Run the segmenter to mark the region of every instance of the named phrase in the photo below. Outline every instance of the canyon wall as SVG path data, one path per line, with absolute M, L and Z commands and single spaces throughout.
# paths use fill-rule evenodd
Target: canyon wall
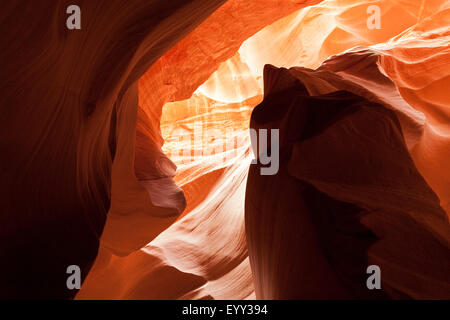
M 0 169 L 0 259 L 0 298 L 42 298 L 85 299 L 346 299 L 440 299 L 450 297 L 449 261 L 450 150 L 449 115 L 449 4 L 445 1 L 374 0 L 369 3 L 381 7 L 382 28 L 367 28 L 367 0 L 200 0 L 182 1 L 138 0 L 54 1 L 40 4 L 25 0 L 7 0 L 0 15 L 3 34 L 0 55 L 0 104 L 2 112 Z M 260 176 L 260 165 L 253 164 L 248 128 L 280 129 L 280 171 L 274 176 Z M 84 282 L 81 291 L 67 290 L 67 266 L 80 265 Z M 66 29 L 66 8 L 76 3 L 82 10 L 82 30 Z M 368 291 L 366 267 L 375 264 L 382 268 L 382 290 Z
M 222 4 L 223 0 L 173 1 L 64 1 L 39 2 L 14 0 L 2 3 L 0 22 L 3 31 L 0 58 L 2 74 L 0 85 L 2 92 L 0 103 L 3 116 L 1 131 L 1 201 L 0 245 L 1 263 L 0 298 L 70 298 L 75 294 L 66 287 L 66 268 L 70 265 L 79 265 L 85 278 L 96 257 L 100 238 L 111 201 L 111 193 L 121 195 L 112 203 L 126 211 L 132 203 L 121 190 L 130 186 L 136 191 L 131 194 L 143 203 L 139 206 L 147 215 L 156 216 L 159 223 L 151 226 L 156 234 L 162 231 L 182 210 L 182 204 L 170 205 L 164 210 L 151 205 L 145 187 L 137 183 L 134 173 L 134 135 L 137 113 L 137 81 L 159 57 Z M 67 7 L 74 4 L 82 8 L 82 30 L 66 29 Z
M 436 21 L 449 21 L 449 6 L 444 4 L 399 35 L 386 42 L 368 47 L 358 47 L 328 59 L 316 70 L 298 67 L 288 69 L 266 66 L 264 72 L 264 101 L 253 110 L 251 128 L 280 129 L 280 173 L 273 177 L 261 176 L 258 165 L 252 165 L 249 174 L 246 198 L 246 230 L 250 260 L 255 279 L 256 297 L 267 299 L 331 298 L 346 299 L 441 299 L 450 297 L 449 260 L 450 234 L 448 192 L 450 167 L 447 160 L 450 140 L 448 114 L 448 94 L 444 93 L 443 84 L 448 85 L 449 29 Z M 366 289 L 366 268 L 371 265 L 379 266 L 382 273 L 382 291 Z
M 273 23 L 251 37 L 206 79 L 211 70 L 187 54 L 178 54 L 176 58 L 165 58 L 191 47 L 194 52 L 199 40 L 194 41 L 188 36 L 155 64 L 161 70 L 191 70 L 179 78 L 150 69 L 140 82 L 142 109 L 148 110 L 167 101 L 160 113 L 147 115 L 160 124 L 165 143 L 162 148 L 178 167 L 174 180 L 185 191 L 187 208 L 180 219 L 141 249 L 121 258 L 103 249 L 78 298 L 148 299 L 227 299 L 360 298 L 369 299 L 440 298 L 448 296 L 448 220 L 443 209 L 446 200 L 429 181 L 431 176 L 418 166 L 415 151 L 420 146 L 432 147 L 424 137 L 428 124 L 426 114 L 403 96 L 395 76 L 387 75 L 388 65 L 379 66 L 391 59 L 397 63 L 420 61 L 411 52 L 407 61 L 400 53 L 416 46 L 429 47 L 437 62 L 418 67 L 414 77 L 422 77 L 421 68 L 428 67 L 431 75 L 423 82 L 433 84 L 435 66 L 445 76 L 445 32 L 429 29 L 428 34 L 414 34 L 417 29 L 447 11 L 441 2 L 428 3 L 425 8 L 405 1 L 376 1 L 383 9 L 383 21 L 391 22 L 388 29 L 370 30 L 365 27 L 367 4 L 363 1 L 326 1 L 319 5 L 305 8 Z M 258 113 L 265 114 L 262 125 L 267 128 L 280 128 L 288 139 L 279 175 L 261 178 L 258 165 L 251 167 L 247 184 L 247 168 L 250 163 L 250 143 L 247 130 L 249 113 L 264 97 L 264 102 L 253 112 L 253 128 L 260 128 Z M 327 137 L 310 144 L 311 148 L 324 145 L 325 155 L 314 149 L 308 149 L 309 158 L 301 151 L 290 164 L 289 153 L 307 124 L 311 137 L 335 122 Z M 237 137 L 236 153 L 224 162 L 221 151 L 214 156 L 191 158 L 198 152 L 229 141 L 233 137 Z M 194 134 L 210 128 L 231 128 L 230 132 L 219 134 L 219 141 L 185 141 L 177 133 Z M 382 267 L 382 291 L 368 291 L 366 285 L 366 267 L 376 263 Z M 320 177 L 331 186 L 321 189 L 314 184 L 317 178 L 293 173 L 302 159 L 303 174 L 324 173 Z M 262 85 L 264 64 L 272 61 L 279 66 L 300 65 L 320 69 L 294 68 L 287 70 L 267 67 Z M 363 136 L 359 139 L 341 133 L 352 127 Z M 192 34 L 202 30 L 214 18 L 214 14 Z M 310 111 L 319 108 L 311 121 L 303 107 Z M 357 46 L 351 52 L 326 59 L 330 56 Z M 336 118 L 349 119 L 342 123 L 333 118 L 341 111 L 344 115 Z M 325 168 L 315 166 L 318 158 L 323 160 Z M 447 151 L 435 148 L 435 154 L 443 155 Z M 189 83 L 199 78 L 197 89 Z M 400 32 L 409 43 L 396 37 Z M 348 179 L 352 184 L 341 190 Z M 384 132 L 372 143 L 370 136 L 377 136 Z M 392 72 L 401 72 L 402 68 L 392 68 Z M 165 83 L 163 92 L 157 83 Z M 397 193 L 400 186 L 408 191 Z M 177 281 L 164 281 L 172 277 Z

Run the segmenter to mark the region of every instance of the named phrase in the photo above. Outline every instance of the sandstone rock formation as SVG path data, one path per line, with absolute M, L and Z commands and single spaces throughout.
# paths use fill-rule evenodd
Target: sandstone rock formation
M 1 130 L 2 159 L 1 164 L 1 263 L 0 297 L 68 298 L 76 294 L 66 287 L 66 267 L 75 263 L 81 267 L 83 276 L 87 274 L 97 254 L 99 240 L 111 202 L 113 210 L 140 210 L 142 215 L 153 216 L 158 223 L 147 225 L 155 235 L 169 225 L 181 210 L 182 204 L 172 205 L 164 210 L 150 202 L 145 185 L 138 184 L 134 174 L 134 136 L 137 113 L 137 81 L 160 56 L 222 4 L 224 0 L 172 1 L 71 1 L 61 0 L 42 3 L 15 0 L 3 2 L 0 17 L 3 32 L 0 59 L 2 97 L 0 102 L 4 123 Z M 81 30 L 67 30 L 66 25 L 66 8 L 74 3 L 82 7 L 83 23 Z
M 450 266 L 448 261 L 450 228 L 446 212 L 439 206 L 439 199 L 427 184 L 416 168 L 407 148 L 401 124 L 394 110 L 351 92 L 350 83 L 344 83 L 346 89 L 318 95 L 316 89 L 324 88 L 335 80 L 334 74 L 324 67 L 314 71 L 295 68 L 290 70 L 267 67 L 265 74 L 265 99 L 252 113 L 252 128 L 280 128 L 281 171 L 277 176 L 260 176 L 258 166 L 252 166 L 249 175 L 246 199 L 246 220 L 247 242 L 255 280 L 257 296 L 264 299 L 351 298 L 406 298 L 425 299 L 446 297 L 450 295 L 447 271 Z M 382 292 L 366 290 L 366 269 L 370 265 L 378 265 L 383 271 Z M 268 193 L 271 197 L 259 197 Z M 321 82 L 320 88 L 314 87 Z
M 450 203 L 449 132 L 449 4 L 443 0 L 324 0 L 197 0 L 185 1 L 61 0 L 43 4 L 22 0 L 7 0 L 0 14 L 2 29 L 0 104 L 5 117 L 1 131 L 1 193 L 0 250 L 1 264 L 0 298 L 73 298 L 76 291 L 66 290 L 67 265 L 81 265 L 84 283 L 76 299 L 145 299 L 436 298 L 450 298 L 449 208 Z M 248 128 L 280 128 L 282 146 L 280 172 L 274 176 L 259 176 L 259 165 L 250 165 L 252 157 Z M 365 285 L 367 264 L 381 265 L 383 291 L 368 291 Z M 82 30 L 65 29 L 66 6 L 77 3 L 82 9 Z M 382 29 L 367 28 L 367 5 L 380 6 Z

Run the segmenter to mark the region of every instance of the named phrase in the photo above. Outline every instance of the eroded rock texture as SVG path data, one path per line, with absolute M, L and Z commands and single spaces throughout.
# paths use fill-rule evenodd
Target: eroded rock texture
M 0 15 L 3 33 L 0 58 L 3 123 L 1 128 L 0 197 L 1 201 L 0 242 L 0 297 L 72 298 L 75 292 L 66 290 L 67 265 L 81 265 L 84 282 L 77 299 L 424 298 L 449 298 L 449 214 L 450 186 L 448 112 L 449 48 L 449 6 L 445 0 L 410 1 L 406 0 L 297 0 L 87 1 L 54 1 L 47 3 L 7 0 Z M 281 169 L 276 176 L 260 176 L 257 165 L 252 167 L 248 126 L 281 129 Z M 371 263 L 382 267 L 382 291 L 367 291 L 365 269 Z M 78 4 L 82 9 L 82 31 L 68 31 L 65 27 L 67 5 Z M 381 29 L 366 28 L 368 4 L 381 7 Z
M 448 162 L 442 160 L 436 169 L 436 161 L 448 154 L 448 123 L 446 119 L 448 94 L 444 94 L 441 87 L 450 73 L 448 66 L 448 28 L 434 23 L 449 15 L 448 5 L 435 3 L 436 12 L 430 11 L 428 17 L 419 16 L 417 23 L 398 36 L 385 43 L 372 46 L 355 48 L 343 54 L 329 58 L 316 70 L 299 67 L 288 69 L 266 66 L 264 77 L 265 99 L 253 112 L 251 126 L 257 128 L 280 128 L 282 169 L 276 177 L 260 177 L 257 165 L 250 169 L 246 199 L 246 230 L 250 259 L 255 278 L 256 297 L 269 299 L 318 298 L 389 298 L 440 299 L 450 297 L 450 280 L 446 270 L 450 267 L 448 204 L 448 185 Z M 366 267 L 373 264 L 380 266 L 383 276 L 381 293 L 367 290 L 364 282 Z M 261 198 L 259 194 L 270 194 L 274 196 Z
M 260 176 L 258 166 L 252 166 L 249 175 L 246 200 L 246 225 L 248 246 L 255 277 L 257 296 L 266 299 L 327 298 L 384 298 L 434 298 L 445 297 L 450 294 L 447 271 L 449 267 L 448 257 L 450 228 L 446 214 L 439 204 L 439 199 L 427 184 L 416 168 L 407 148 L 399 119 L 393 110 L 345 90 L 311 96 L 304 82 L 311 77 L 327 82 L 330 75 L 324 70 L 313 71 L 296 68 L 290 70 L 267 67 L 265 75 L 265 99 L 253 112 L 251 125 L 255 128 L 280 128 L 281 171 L 275 177 Z M 378 265 L 383 271 L 382 292 L 366 290 L 366 269 L 370 265 Z M 262 198 L 258 194 L 272 194 Z
M 182 210 L 180 204 L 152 204 L 148 196 L 146 185 L 137 182 L 134 172 L 134 137 L 138 101 L 137 80 L 167 50 L 222 4 L 223 0 L 175 1 L 64 1 L 35 2 L 15 0 L 2 3 L 0 22 L 3 31 L 0 61 L 2 94 L 0 100 L 3 123 L 0 130 L 2 154 L 1 158 L 0 201 L 1 205 L 0 244 L 1 266 L 0 297 L 69 298 L 76 293 L 66 288 L 66 268 L 73 264 L 79 265 L 85 277 L 96 256 L 100 237 L 110 205 L 123 213 L 139 208 L 143 215 L 154 216 L 157 223 L 148 226 L 150 232 L 157 234 L 170 224 Z M 82 30 L 70 31 L 66 28 L 66 7 L 77 3 L 82 9 Z
M 137 150 L 147 141 L 154 141 L 154 145 L 161 146 L 160 125 L 166 134 L 164 150 L 178 166 L 177 175 L 173 178 L 186 194 L 187 206 L 182 218 L 155 239 L 147 224 L 155 224 L 138 210 L 118 221 L 111 220 L 111 211 L 102 238 L 102 247 L 97 262 L 77 298 L 81 299 L 100 298 L 104 299 L 195 298 L 235 299 L 254 298 L 252 278 L 245 241 L 244 212 L 245 183 L 250 159 L 249 149 L 248 124 L 251 110 L 261 99 L 260 93 L 254 96 L 244 93 L 245 98 L 230 104 L 230 100 L 222 101 L 202 95 L 187 100 L 194 92 L 228 58 L 233 58 L 243 41 L 267 25 L 301 8 L 320 1 L 291 2 L 270 0 L 253 2 L 239 1 L 228 1 L 194 31 L 163 56 L 140 80 L 140 106 L 138 123 Z M 199 145 L 179 140 L 173 131 L 181 127 L 192 133 L 198 126 L 204 132 Z M 150 284 L 147 279 L 155 277 L 156 272 L 180 275 L 177 282 Z M 235 148 L 228 156 L 213 148 L 224 143 L 233 143 Z M 207 153 L 211 150 L 212 155 L 190 160 L 191 156 L 181 157 L 185 150 L 192 156 L 196 152 Z M 208 141 L 207 129 L 221 131 L 216 142 Z M 150 289 L 135 291 L 140 286 L 150 286 L 159 294 L 149 293 Z M 153 124 L 144 130 L 139 127 L 140 121 Z M 139 160 L 142 155 L 136 155 L 135 166 L 149 162 Z M 129 269 L 137 271 L 133 279 L 129 277 Z M 164 103 L 174 101 L 165 105 L 166 113 L 161 113 Z M 145 166 L 138 166 L 137 173 Z
M 388 76 L 380 65 L 390 57 L 398 61 L 405 42 L 390 39 L 405 29 L 404 37 L 411 37 L 410 47 L 417 45 L 444 49 L 445 34 L 439 31 L 427 41 L 412 31 L 446 8 L 437 2 L 424 7 L 404 1 L 378 1 L 389 28 L 370 30 L 366 28 L 365 1 L 326 1 L 320 5 L 295 12 L 265 28 L 244 42 L 237 52 L 229 51 L 215 60 L 214 45 L 209 46 L 206 57 L 201 49 L 205 39 L 193 36 L 208 29 L 225 5 L 157 62 L 140 81 L 141 107 L 155 124 L 159 122 L 165 143 L 162 149 L 178 167 L 174 180 L 185 192 L 187 207 L 181 219 L 141 249 L 121 258 L 103 249 L 78 298 L 82 299 L 99 298 L 129 299 L 200 298 L 232 299 L 253 298 L 441 298 L 448 295 L 448 222 L 442 209 L 443 197 L 430 185 L 428 177 L 418 165 L 414 150 L 427 143 L 424 137 L 428 120 L 414 103 L 408 103 L 397 86 L 396 77 Z M 333 134 L 342 148 L 341 174 L 335 177 L 337 164 L 327 162 L 327 174 L 339 184 L 360 174 L 375 186 L 393 190 L 400 186 L 414 187 L 412 192 L 401 196 L 387 192 L 390 198 L 384 201 L 385 191 L 370 199 L 370 192 L 353 185 L 342 191 L 339 199 L 289 173 L 288 163 L 284 163 L 279 174 L 273 177 L 260 177 L 256 168 L 250 169 L 250 180 L 245 191 L 249 161 L 248 117 L 252 109 L 266 96 L 282 87 L 294 85 L 290 94 L 276 92 L 275 104 L 293 104 L 292 97 L 301 95 L 311 106 L 333 104 L 334 110 L 322 108 L 308 130 L 325 130 L 336 112 L 347 110 L 350 124 L 365 133 L 353 153 L 368 149 L 367 138 L 379 129 L 389 131 L 359 158 L 352 159 L 341 134 Z M 281 71 L 280 82 L 263 92 L 263 65 L 269 62 L 284 66 L 299 65 L 315 69 L 329 56 L 350 48 L 388 41 L 386 45 L 363 47 L 327 60 L 318 71 L 302 68 Z M 366 269 L 368 264 L 380 264 L 383 271 L 383 292 L 368 291 L 365 282 L 367 278 Z M 192 157 L 224 144 L 235 143 L 235 153 L 226 159 L 220 150 L 212 156 Z M 280 127 L 279 117 L 291 117 L 269 106 L 266 127 Z M 183 136 L 209 130 L 218 130 L 215 141 L 203 136 L 197 141 L 184 140 Z M 294 122 L 289 136 L 295 141 L 297 131 L 301 133 L 306 116 L 299 111 L 299 123 Z M 313 154 L 333 161 L 337 147 L 332 142 L 327 154 Z M 316 162 L 307 157 L 304 171 L 311 173 L 323 168 L 307 167 Z M 396 151 L 388 160 L 376 153 L 391 149 Z M 244 192 L 247 198 L 246 221 L 247 241 L 244 232 Z M 416 244 L 423 251 L 433 253 L 414 256 Z M 269 72 L 264 81 L 270 85 L 276 72 Z M 394 185 L 381 178 L 395 174 Z M 376 213 L 376 200 L 387 204 Z M 350 162 L 361 171 L 348 172 Z M 219 35 L 217 43 L 233 41 Z M 356 191 L 362 193 L 350 199 L 344 198 Z M 376 119 L 371 132 L 365 125 Z M 173 283 L 159 279 L 177 278 Z M 413 198 L 406 209 L 401 205 Z M 375 177 L 372 164 L 379 168 Z M 441 67 L 445 60 L 436 59 Z M 432 83 L 434 75 L 424 82 Z M 156 127 L 153 136 L 160 137 Z M 252 201 L 261 211 L 251 207 Z M 443 57 L 436 48 L 434 54 Z M 140 237 L 127 236 L 132 241 Z M 411 53 L 409 61 L 416 59 Z M 390 213 L 393 221 L 387 221 Z
M 178 198 L 176 186 L 171 186 L 170 194 L 160 193 L 156 189 L 163 187 L 167 177 L 175 176 L 175 168 L 168 157 L 160 150 L 163 143 L 160 131 L 160 121 L 164 104 L 189 98 L 200 85 L 207 80 L 220 64 L 234 55 L 243 41 L 266 26 L 285 16 L 306 6 L 316 4 L 319 0 L 310 0 L 297 2 L 274 0 L 255 1 L 233 0 L 222 6 L 197 28 L 165 54 L 142 76 L 139 82 L 139 108 L 137 116 L 135 170 L 137 178 L 151 184 L 150 198 L 159 193 L 159 202 L 166 198 Z M 148 230 L 159 221 L 147 219 L 140 205 L 143 201 L 143 197 L 135 199 L 136 207 L 130 210 L 128 202 L 125 217 L 123 205 L 115 209 L 114 202 L 101 241 L 115 254 L 125 255 L 141 248 L 151 241 L 154 237 Z M 195 107 L 188 112 L 195 116 L 202 113 Z M 201 169 L 197 175 L 206 174 L 211 170 Z M 191 145 L 176 147 L 180 149 L 190 149 Z M 163 178 L 162 185 L 155 183 L 158 178 Z M 182 208 L 184 203 L 179 203 L 176 208 Z M 210 191 L 212 183 L 204 188 Z M 117 193 L 127 192 L 121 189 Z M 178 115 L 183 111 L 177 110 Z M 130 192 L 136 192 L 129 188 Z

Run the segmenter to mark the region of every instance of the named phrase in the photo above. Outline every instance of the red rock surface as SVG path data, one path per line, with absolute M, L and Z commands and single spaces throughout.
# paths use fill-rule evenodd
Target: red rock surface
M 66 266 L 80 264 L 85 281 L 77 299 L 122 299 L 387 298 L 449 298 L 449 221 L 450 186 L 448 112 L 449 48 L 449 7 L 447 1 L 372 0 L 369 4 L 381 6 L 381 29 L 367 29 L 367 0 L 292 0 L 96 1 L 80 0 L 38 4 L 23 0 L 7 0 L 0 14 L 2 29 L 0 103 L 4 116 L 1 130 L 0 194 L 2 213 L 0 223 L 1 259 L 0 297 L 72 298 L 75 292 L 66 290 Z M 259 176 L 256 166 L 250 166 L 251 155 L 248 129 L 253 108 L 259 104 L 252 115 L 252 127 L 281 128 L 283 150 L 280 171 L 276 176 Z M 369 263 L 382 266 L 382 292 L 367 292 L 365 268 Z M 82 6 L 83 30 L 65 30 L 66 8 L 70 3 Z M 28 261 L 40 261 L 31 270 Z M 183 139 L 195 135 L 195 141 Z
M 450 289 L 447 271 L 450 267 L 449 254 L 450 225 L 446 214 L 439 204 L 439 199 L 427 184 L 416 168 L 406 145 L 401 124 L 396 114 L 392 109 L 350 92 L 359 90 L 344 82 L 345 90 L 310 96 L 319 82 L 338 86 L 334 73 L 327 70 L 325 66 L 316 71 L 294 68 L 290 70 L 267 67 L 265 74 L 265 100 L 253 111 L 251 127 L 257 128 L 280 129 L 281 170 L 277 176 L 260 176 L 258 165 L 250 168 L 246 199 L 246 220 L 247 242 L 255 279 L 257 297 L 266 299 L 333 298 L 381 298 L 380 292 L 367 290 L 365 281 L 367 265 L 378 265 L 383 270 L 382 293 L 388 298 L 436 299 L 450 296 Z M 273 196 L 260 198 L 260 193 Z
M 3 2 L 0 17 L 2 29 L 0 60 L 2 74 L 0 85 L 2 91 L 0 104 L 4 123 L 0 129 L 2 152 L 0 188 L 2 213 L 1 218 L 1 263 L 0 297 L 17 298 L 70 298 L 76 293 L 66 287 L 66 268 L 72 264 L 80 265 L 84 278 L 94 261 L 107 212 L 111 210 L 140 211 L 142 215 L 153 216 L 157 224 L 148 224 L 149 230 L 157 234 L 175 220 L 180 208 L 161 209 L 151 204 L 145 186 L 137 182 L 133 169 L 134 137 L 137 108 L 137 81 L 159 57 L 222 4 L 223 0 L 170 1 L 67 1 L 35 2 L 15 0 Z M 73 3 L 82 7 L 82 30 L 69 31 L 66 27 L 66 8 Z

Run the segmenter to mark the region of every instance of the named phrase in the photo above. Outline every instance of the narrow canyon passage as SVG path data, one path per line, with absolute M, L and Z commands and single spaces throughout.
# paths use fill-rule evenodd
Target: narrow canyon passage
M 0 14 L 4 46 L 0 53 L 0 101 L 5 123 L 0 129 L 0 208 L 0 274 L 0 298 L 82 299 L 450 299 L 450 94 L 450 2 L 445 0 L 128 0 L 61 0 L 40 4 L 24 0 L 10 0 Z M 66 30 L 66 7 L 77 3 L 82 9 L 82 29 Z M 277 132 L 277 138 L 253 155 L 251 132 Z M 83 280 L 80 291 L 67 287 L 67 266 L 79 266 Z M 370 265 L 381 268 L 381 289 L 369 290 L 366 270 Z M 275 174 L 263 174 L 263 156 L 268 150 L 276 164 Z
M 294 242 L 312 247 L 319 245 L 306 234 L 298 239 L 293 234 L 300 232 L 299 225 L 310 225 L 312 229 L 321 227 L 305 221 L 290 220 L 292 228 L 280 226 L 279 235 L 267 242 L 267 237 L 278 228 L 276 222 L 257 215 L 255 222 L 249 217 L 245 226 L 245 201 L 248 170 L 251 160 L 249 128 L 252 111 L 271 90 L 272 76 L 263 70 L 266 63 L 281 67 L 295 67 L 312 68 L 290 72 L 303 83 L 311 96 L 346 90 L 394 111 L 400 122 L 407 148 L 417 163 L 419 156 L 412 151 L 423 147 L 434 148 L 423 137 L 424 128 L 432 126 L 417 106 L 421 102 L 408 100 L 402 93 L 396 80 L 402 69 L 391 70 L 390 58 L 399 59 L 396 47 L 408 48 L 408 38 L 415 47 L 417 39 L 409 35 L 428 24 L 425 17 L 443 13 L 439 3 L 424 10 L 419 3 L 411 6 L 406 12 L 402 9 L 407 2 L 382 1 L 384 20 L 392 22 L 391 17 L 402 15 L 388 29 L 370 30 L 366 28 L 365 1 L 339 1 L 335 0 L 298 10 L 271 24 L 244 41 L 229 59 L 217 65 L 215 70 L 209 69 L 216 49 L 210 44 L 224 39 L 209 39 L 212 55 L 203 61 L 205 52 L 192 50 L 198 57 L 181 54 L 190 46 L 203 47 L 199 37 L 214 19 L 214 15 L 202 24 L 197 30 L 164 56 L 141 78 L 139 87 L 140 105 L 146 114 L 142 118 L 158 120 L 163 144 L 161 150 L 167 158 L 165 162 L 176 185 L 184 191 L 187 207 L 176 222 L 141 249 L 123 257 L 106 254 L 94 267 L 78 296 L 82 299 L 100 298 L 111 299 L 249 299 L 370 297 L 354 287 L 351 294 L 332 285 L 333 281 L 327 274 L 340 273 L 343 267 L 353 269 L 367 262 L 367 256 L 378 262 L 385 254 L 385 246 L 402 240 L 389 237 L 369 254 L 369 245 L 355 244 L 356 238 L 348 238 L 351 243 L 332 248 L 334 258 L 328 263 L 311 251 L 302 253 L 311 261 L 314 271 L 309 271 L 303 262 L 293 260 L 289 247 L 300 254 L 304 249 L 295 247 Z M 408 284 L 415 272 L 424 274 L 421 265 L 403 280 L 396 269 L 410 262 L 407 256 L 396 251 L 386 285 L 386 292 L 392 297 L 431 297 L 435 287 L 418 295 L 417 288 Z M 432 221 L 430 237 L 447 237 L 449 223 L 435 201 L 428 210 Z M 274 273 L 273 264 L 295 265 L 298 271 L 278 279 Z M 388 235 L 394 231 L 388 226 L 376 230 L 385 223 L 382 219 L 374 224 L 357 227 Z M 326 194 L 349 203 L 372 207 L 368 200 L 343 198 L 328 188 Z M 361 269 L 355 277 L 344 276 L 347 288 L 357 281 L 364 282 Z M 355 249 L 354 256 L 343 255 L 347 246 L 361 247 L 361 252 Z M 312 287 L 299 274 L 302 269 L 317 284 Z M 253 256 L 249 261 L 245 228 L 250 237 Z M 415 214 L 407 210 L 397 223 L 405 223 Z M 424 230 L 411 228 L 409 238 L 418 238 Z M 445 191 L 440 189 L 441 206 L 447 209 Z M 433 180 L 433 175 L 424 168 L 420 171 L 428 181 Z M 288 286 L 293 279 L 304 289 L 293 289 Z M 436 277 L 446 277 L 439 266 L 440 271 L 429 271 Z M 165 96 L 167 101 L 155 115 L 155 103 L 163 104 Z M 164 192 L 157 196 L 150 194 L 153 203 L 160 201 L 156 197 L 164 198 Z M 443 295 L 449 283 L 442 282 L 439 290 Z M 164 183 L 163 188 L 176 188 L 168 179 Z M 449 252 L 442 246 L 436 257 Z M 406 29 L 403 38 L 390 40 Z M 352 229 L 350 220 L 341 223 L 347 223 L 347 233 Z M 143 139 L 157 135 L 147 131 Z M 332 237 L 319 232 L 315 237 Z M 433 193 L 423 184 L 424 193 Z M 251 225 L 258 226 L 258 231 L 252 231 Z M 396 203 L 397 211 L 405 205 Z M 140 142 L 138 125 L 137 151 Z M 198 63 L 192 71 L 192 61 Z M 169 69 L 176 73 L 176 79 L 170 73 Z M 393 210 L 389 206 L 378 210 Z M 192 80 L 200 85 L 193 88 Z M 288 210 L 303 210 L 296 208 L 284 208 Z M 411 178 L 398 176 L 398 180 Z M 369 237 L 377 238 L 371 231 Z M 446 151 L 439 147 L 439 154 Z M 270 250 L 271 254 L 259 250 Z M 341 52 L 357 47 L 346 53 Z

